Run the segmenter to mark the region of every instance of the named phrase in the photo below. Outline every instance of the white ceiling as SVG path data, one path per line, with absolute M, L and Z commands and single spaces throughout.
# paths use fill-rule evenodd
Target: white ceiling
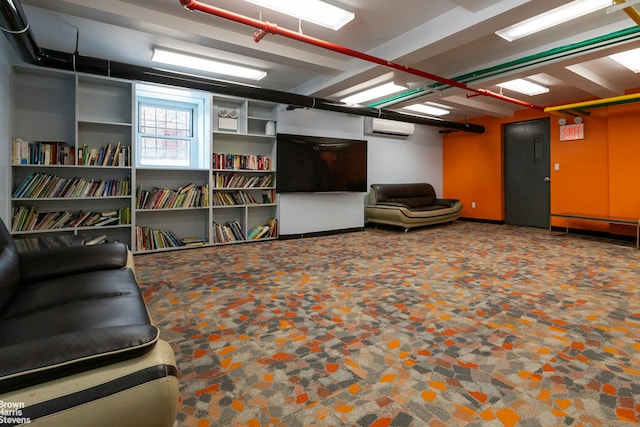
M 531 97 L 504 90 L 504 95 L 543 107 L 590 99 L 623 95 L 625 89 L 640 87 L 640 77 L 606 57 L 615 52 L 640 47 L 640 33 L 629 38 L 600 45 L 589 44 L 582 52 L 521 65 L 513 70 L 504 69 L 505 63 L 598 38 L 606 38 L 613 33 L 637 26 L 622 10 L 607 14 L 607 9 L 510 43 L 495 35 L 495 31 L 567 2 L 559 0 L 433 0 L 334 0 L 335 4 L 341 5 L 355 13 L 355 19 L 337 32 L 302 21 L 301 28 L 304 34 L 444 78 L 453 79 L 474 72 L 478 76 L 466 82 L 470 87 L 500 93 L 497 83 L 519 77 L 526 77 L 550 87 L 549 93 Z M 78 32 L 78 54 L 139 65 L 152 66 L 151 55 L 154 47 L 163 47 L 253 66 L 268 71 L 268 76 L 256 84 L 262 87 L 335 100 L 372 80 L 396 80 L 415 88 L 428 87 L 434 81 L 310 45 L 278 35 L 268 35 L 258 43 L 253 40 L 254 28 L 200 12 L 189 11 L 177 0 L 21 0 L 36 40 L 41 47 L 72 53 L 76 50 L 76 32 Z M 442 118 L 450 121 L 469 119 L 482 115 L 510 116 L 523 106 L 485 96 L 470 96 L 472 92 L 457 88 L 446 88 L 421 97 L 420 101 L 433 101 L 453 108 L 451 114 Z M 203 2 L 235 13 L 277 24 L 281 28 L 297 31 L 300 24 L 297 20 L 241 0 L 204 0 Z M 497 69 L 492 75 L 482 73 L 493 66 Z

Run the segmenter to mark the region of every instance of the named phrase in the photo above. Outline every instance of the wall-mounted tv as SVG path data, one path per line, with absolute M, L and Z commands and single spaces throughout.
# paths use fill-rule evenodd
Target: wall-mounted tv
M 367 192 L 367 141 L 363 140 L 284 134 L 278 133 L 277 138 L 277 162 L 276 191 L 280 193 L 299 192 Z

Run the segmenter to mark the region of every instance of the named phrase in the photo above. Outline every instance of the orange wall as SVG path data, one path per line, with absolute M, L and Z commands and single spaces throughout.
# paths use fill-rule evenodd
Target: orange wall
M 590 109 L 591 114 L 584 117 L 585 129 L 585 140 L 560 142 L 558 116 L 551 115 L 550 143 L 551 211 L 640 218 L 640 133 L 638 127 L 640 116 L 640 103 Z M 548 117 L 545 113 L 533 110 L 523 110 L 508 118 L 482 117 L 471 121 L 486 126 L 486 132 L 481 135 L 461 132 L 443 135 L 443 197 L 459 198 L 464 205 L 462 216 L 467 218 L 504 221 L 502 124 Z M 572 223 L 571 227 L 585 228 L 608 231 L 610 227 L 604 223 Z M 612 226 L 610 232 L 622 234 L 635 234 L 635 228 L 622 226 Z M 554 219 L 553 225 L 565 226 L 564 219 Z M 554 164 L 559 164 L 559 170 L 554 170 Z M 472 202 L 476 203 L 476 209 L 471 207 Z

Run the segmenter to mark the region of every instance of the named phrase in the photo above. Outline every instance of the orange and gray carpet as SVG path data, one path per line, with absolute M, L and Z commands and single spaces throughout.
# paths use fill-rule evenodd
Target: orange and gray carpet
M 175 350 L 178 363 L 181 399 L 176 426 L 565 426 L 628 426 L 640 424 L 640 254 L 635 245 L 521 227 L 464 222 L 404 232 L 388 228 L 332 236 L 225 246 L 135 256 L 137 274 L 155 320 Z

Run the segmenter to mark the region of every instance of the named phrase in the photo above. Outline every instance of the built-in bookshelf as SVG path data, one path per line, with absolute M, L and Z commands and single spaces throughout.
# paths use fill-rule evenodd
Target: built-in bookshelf
M 275 163 L 276 146 L 275 123 L 276 111 L 273 104 L 237 98 L 213 96 L 213 104 L 212 127 L 213 131 L 211 205 L 212 203 L 212 236 L 214 244 L 236 243 L 277 237 L 277 207 L 275 189 L 276 168 Z
M 11 230 L 22 247 L 28 248 L 39 247 L 61 243 L 86 244 L 119 240 L 131 246 L 132 224 L 132 131 L 133 84 L 130 82 L 62 71 L 20 66 L 13 69 L 13 124 L 11 190 Z
M 276 164 L 276 104 L 226 96 L 209 95 L 211 144 L 206 150 L 208 159 L 200 164 L 204 169 L 136 166 L 135 139 L 135 88 L 133 82 L 105 77 L 27 66 L 15 66 L 13 78 L 13 126 L 11 186 L 11 230 L 23 250 L 58 245 L 94 244 L 109 241 L 123 241 L 136 253 L 141 253 L 272 239 L 277 237 Z

